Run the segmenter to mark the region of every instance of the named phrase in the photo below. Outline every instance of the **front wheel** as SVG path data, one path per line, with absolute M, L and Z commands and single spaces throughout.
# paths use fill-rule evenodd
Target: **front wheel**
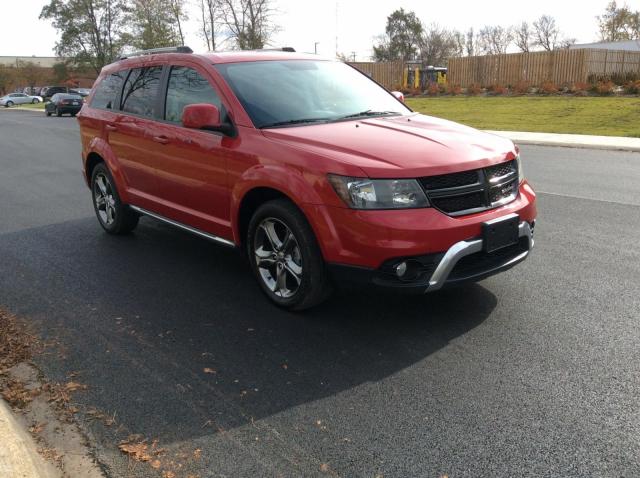
M 11 107 L 15 104 L 11 101 L 8 101 L 5 106 L 5 107 L 9 108 L 7 107 Z
M 93 170 L 91 182 L 94 209 L 99 222 L 105 231 L 111 234 L 126 234 L 133 230 L 138 224 L 139 216 L 120 200 L 112 175 L 104 163 L 100 163 Z
M 37 98 L 35 98 L 32 100 L 32 104 L 36 104 L 40 102 Z
M 292 203 L 284 198 L 264 203 L 254 214 L 250 222 L 246 241 L 248 257 L 259 284 L 266 295 L 280 307 L 293 310 L 302 310 L 315 306 L 327 298 L 331 290 L 331 286 L 320 250 L 313 232 L 302 212 Z

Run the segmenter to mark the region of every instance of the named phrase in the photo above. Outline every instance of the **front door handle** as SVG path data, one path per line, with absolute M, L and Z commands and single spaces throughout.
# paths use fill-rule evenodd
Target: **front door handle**
M 159 136 L 154 136 L 152 140 L 161 144 L 168 144 L 170 141 L 168 137 L 161 135 Z

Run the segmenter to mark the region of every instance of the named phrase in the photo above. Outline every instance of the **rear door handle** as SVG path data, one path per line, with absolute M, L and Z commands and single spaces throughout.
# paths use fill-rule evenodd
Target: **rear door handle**
M 109 131 L 117 131 L 117 127 L 113 125 L 109 124 L 106 124 L 105 127 L 106 130 Z
M 159 136 L 154 136 L 152 140 L 161 144 L 168 144 L 170 141 L 168 137 L 161 135 Z

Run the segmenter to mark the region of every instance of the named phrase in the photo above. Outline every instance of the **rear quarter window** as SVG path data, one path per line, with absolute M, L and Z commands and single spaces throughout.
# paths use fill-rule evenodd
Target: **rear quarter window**
M 121 90 L 128 71 L 129 70 L 125 70 L 106 76 L 97 87 L 90 106 L 95 108 L 106 109 L 115 109 L 117 104 L 117 98 Z

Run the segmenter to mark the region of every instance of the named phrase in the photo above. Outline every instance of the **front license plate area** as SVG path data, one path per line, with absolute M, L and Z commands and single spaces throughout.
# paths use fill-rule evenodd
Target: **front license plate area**
M 483 223 L 483 242 L 485 251 L 488 253 L 510 246 L 518 242 L 519 236 L 519 225 L 520 221 L 518 215 L 514 214 Z

